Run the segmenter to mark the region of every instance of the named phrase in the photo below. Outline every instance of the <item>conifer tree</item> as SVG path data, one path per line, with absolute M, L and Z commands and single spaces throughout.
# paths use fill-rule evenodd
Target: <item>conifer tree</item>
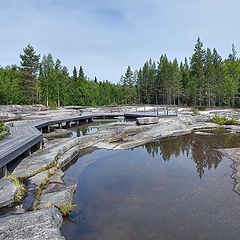
M 31 103 L 36 103 L 38 94 L 37 91 L 37 76 L 39 69 L 39 63 L 40 55 L 36 54 L 36 52 L 33 47 L 29 44 L 26 48 L 23 49 L 23 54 L 20 54 L 20 58 L 21 60 L 20 62 L 21 66 L 22 80 L 21 84 L 23 96 L 23 102 L 28 104 Z

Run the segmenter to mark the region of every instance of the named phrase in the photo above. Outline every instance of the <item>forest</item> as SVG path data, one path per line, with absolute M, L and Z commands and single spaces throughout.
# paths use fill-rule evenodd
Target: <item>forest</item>
M 203 42 L 198 38 L 191 57 L 179 62 L 176 58 L 172 60 L 168 58 L 166 54 L 160 56 L 157 61 L 150 59 L 146 61 L 140 69 L 132 69 L 129 65 L 126 71 L 121 77 L 118 83 L 113 83 L 107 80 L 90 79 L 85 73 L 82 66 L 78 67 L 74 66 L 71 74 L 67 67 L 63 66 L 60 59 L 55 60 L 51 54 L 40 56 L 31 45 L 26 46 L 20 56 L 20 62 L 19 66 L 15 65 L 0 67 L 0 104 L 43 104 L 52 107 L 57 107 L 69 105 L 94 106 L 125 104 L 163 104 L 183 106 L 208 107 L 240 107 L 239 95 L 240 85 L 240 62 L 234 44 L 232 46 L 232 51 L 225 60 L 219 54 L 216 49 L 204 48 Z

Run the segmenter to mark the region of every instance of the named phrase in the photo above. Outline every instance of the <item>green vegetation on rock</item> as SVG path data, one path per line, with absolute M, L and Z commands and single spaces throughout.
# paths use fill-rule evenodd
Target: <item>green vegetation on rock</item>
M 234 117 L 228 117 L 215 115 L 214 117 L 208 119 L 207 122 L 214 123 L 221 125 L 240 125 L 240 122 L 238 118 Z
M 63 216 L 67 216 L 72 210 L 72 209 L 76 206 L 71 203 L 67 203 L 61 206 L 60 207 L 60 212 L 61 212 Z
M 0 121 L 0 140 L 3 140 L 6 136 L 10 135 L 9 134 L 6 127 L 3 122 Z
M 21 203 L 26 194 L 26 188 L 22 181 L 14 175 L 10 175 L 9 177 L 12 181 L 17 187 L 17 191 L 14 197 L 14 203 L 17 204 Z

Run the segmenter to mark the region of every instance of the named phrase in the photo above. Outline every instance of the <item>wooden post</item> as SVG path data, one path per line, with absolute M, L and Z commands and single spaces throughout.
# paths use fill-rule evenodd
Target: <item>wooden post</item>
M 39 146 L 40 149 L 43 149 L 43 141 L 40 141 Z
M 27 153 L 29 157 L 32 153 L 32 149 L 30 147 L 27 152 Z
M 3 175 L 6 177 L 8 174 L 8 170 L 6 164 L 3 168 Z

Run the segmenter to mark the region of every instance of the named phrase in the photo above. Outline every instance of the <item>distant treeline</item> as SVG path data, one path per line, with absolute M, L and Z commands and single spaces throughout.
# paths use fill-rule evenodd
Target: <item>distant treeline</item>
M 218 53 L 216 49 L 204 49 L 200 38 L 198 38 L 194 50 L 194 52 L 190 59 L 185 58 L 186 61 L 178 63 L 177 59 L 170 61 L 166 55 L 162 55 L 159 60 L 156 62 L 150 59 L 140 69 L 134 71 L 133 73 L 129 65 L 125 74 L 121 79 L 121 83 L 124 89 L 127 102 L 153 103 L 164 104 L 172 104 L 194 106 L 234 106 L 232 107 L 240 106 L 239 96 L 240 84 L 240 60 L 237 56 L 234 44 L 232 46 L 232 50 L 227 59 L 223 59 Z
M 117 104 L 122 102 L 121 87 L 120 85 L 111 83 L 108 81 L 98 81 L 96 77 L 92 80 L 86 76 L 82 67 L 77 68 L 73 67 L 73 73 L 70 75 L 66 66 L 62 65 L 59 59 L 54 60 L 51 54 L 44 55 L 41 59 L 32 46 L 28 45 L 20 55 L 20 66 L 15 65 L 4 67 L 0 67 L 0 104 L 36 104 L 41 103 L 53 107 L 71 105 L 85 105 L 89 106 Z
M 237 56 L 234 44 L 232 50 L 227 59 L 223 59 L 218 53 L 216 49 L 204 48 L 199 37 L 195 46 L 193 55 L 189 58 L 180 63 L 175 59 L 170 61 L 166 55 L 162 55 L 158 61 L 147 60 L 141 69 L 133 71 L 129 65 L 126 72 L 121 78 L 119 83 L 115 84 L 108 81 L 100 81 L 96 79 L 90 79 L 86 76 L 82 67 L 76 68 L 74 66 L 72 74 L 69 74 L 67 67 L 63 66 L 59 59 L 54 60 L 51 54 L 41 57 L 36 52 L 32 46 L 28 45 L 20 56 L 20 66 L 15 65 L 4 67 L 0 67 L 0 104 L 30 104 L 41 103 L 53 107 L 67 105 L 89 105 L 132 104 L 172 104 L 194 106 L 230 106 L 235 107 L 240 106 L 239 94 L 240 86 L 240 60 Z

